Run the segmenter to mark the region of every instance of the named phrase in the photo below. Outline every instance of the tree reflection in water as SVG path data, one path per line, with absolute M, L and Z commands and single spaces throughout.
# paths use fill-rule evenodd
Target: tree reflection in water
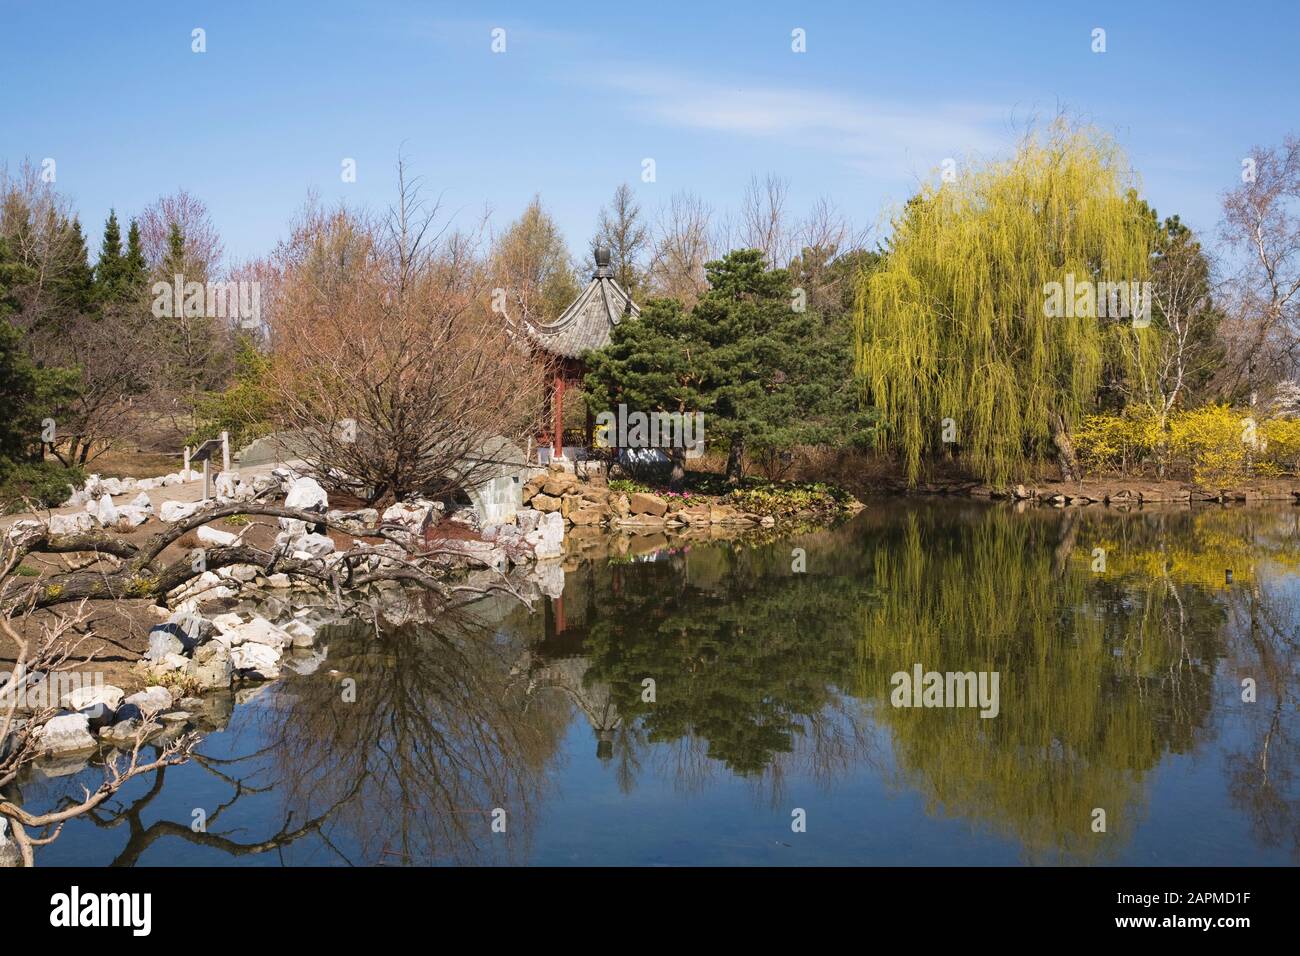
M 269 692 L 233 735 L 244 750 L 232 757 L 201 756 L 184 772 L 212 774 L 230 793 L 199 834 L 185 822 L 142 822 L 172 772 L 164 772 L 133 802 L 96 813 L 95 826 L 129 833 L 115 863 L 128 866 L 165 836 L 244 857 L 309 841 L 341 863 L 384 865 L 528 861 L 570 724 L 589 725 L 592 745 L 572 759 L 598 758 L 625 795 L 646 779 L 669 779 L 678 793 L 697 793 L 729 777 L 749 782 L 757 805 L 783 806 L 791 780 L 812 781 L 828 792 L 842 779 L 886 776 L 899 791 L 921 794 L 929 815 L 950 817 L 1013 842 L 1029 862 L 1106 862 L 1124 853 L 1147 813 L 1153 770 L 1172 755 L 1221 754 L 1230 798 L 1258 843 L 1300 856 L 1300 802 L 1296 782 L 1300 533 L 1293 511 L 1218 508 L 1121 514 L 1096 508 L 1061 511 L 939 504 L 870 508 L 849 525 L 755 546 L 734 543 L 674 549 L 641 561 L 570 561 L 564 594 L 533 610 L 491 601 L 433 621 L 375 631 L 369 623 L 331 630 L 326 668 Z M 999 715 L 983 720 L 976 709 L 894 708 L 890 676 L 917 663 L 936 671 L 997 671 L 1001 675 Z M 243 801 L 261 801 L 259 834 L 231 823 Z M 1259 686 L 1256 704 L 1241 701 L 1241 680 L 1250 677 Z M 1093 808 L 1106 809 L 1107 834 L 1092 833 Z M 491 832 L 492 809 L 507 811 L 507 833 Z M 792 571 L 792 549 L 806 550 L 806 572 Z M 700 860 L 708 862 L 708 835 L 701 834 Z

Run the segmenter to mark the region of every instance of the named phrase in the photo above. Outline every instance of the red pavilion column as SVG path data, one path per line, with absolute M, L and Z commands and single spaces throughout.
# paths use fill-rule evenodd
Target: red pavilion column
M 563 453 L 563 403 L 565 387 L 564 373 L 562 369 L 556 372 L 552 406 L 553 418 L 553 457 L 561 457 Z

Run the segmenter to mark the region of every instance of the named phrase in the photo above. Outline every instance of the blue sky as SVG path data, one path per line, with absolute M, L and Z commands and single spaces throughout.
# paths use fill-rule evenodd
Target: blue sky
M 77 3 L 0 1 L 0 56 L 7 89 L 0 117 L 0 163 L 56 158 L 59 189 L 72 199 L 95 243 L 110 205 L 127 218 L 159 195 L 183 187 L 205 200 L 233 260 L 268 252 L 313 188 L 325 199 L 381 206 L 392 196 L 397 152 L 469 223 L 486 206 L 502 226 L 537 192 L 560 223 L 575 255 L 585 248 L 600 207 L 620 182 L 629 181 L 648 212 L 682 188 L 696 191 L 719 209 L 736 206 L 751 173 L 787 177 L 796 210 L 827 194 L 862 225 L 876 225 L 947 157 L 994 156 L 1006 150 L 1026 123 L 1066 108 L 1115 135 L 1128 152 L 1148 198 L 1162 215 L 1177 212 L 1199 231 L 1215 230 L 1220 193 L 1235 184 L 1250 148 L 1300 131 L 1300 5 L 1285 3 L 1058 3 L 592 3 Z M 357 183 L 340 182 L 340 162 L 356 159 Z M 193 28 L 206 30 L 207 53 L 190 52 Z M 791 30 L 806 30 L 807 53 L 791 52 Z M 506 30 L 506 53 L 490 52 L 494 27 Z M 641 182 L 642 159 L 655 159 L 656 183 Z M 1093 54 L 1091 32 L 1106 30 L 1106 53 Z

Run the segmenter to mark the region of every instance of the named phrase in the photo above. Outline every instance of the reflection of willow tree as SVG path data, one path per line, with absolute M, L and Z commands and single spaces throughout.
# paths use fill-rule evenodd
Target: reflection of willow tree
M 769 775 L 775 798 L 789 757 L 797 757 L 814 776 L 827 778 L 862 755 L 865 745 L 860 717 L 839 691 L 851 677 L 854 657 L 853 609 L 862 599 L 864 582 L 835 550 L 847 539 L 832 531 L 776 546 L 699 548 L 628 572 L 617 566 L 598 569 L 585 585 L 607 595 L 594 617 L 588 620 L 584 653 L 592 660 L 584 681 L 605 683 L 623 721 L 613 741 L 622 786 L 630 789 L 638 759 L 635 750 L 646 743 L 668 744 L 675 778 L 687 788 L 698 786 L 719 764 L 742 776 Z M 791 548 L 797 544 L 807 550 L 807 572 L 791 572 Z M 643 679 L 655 680 L 655 701 L 643 700 Z
M 1142 780 L 1166 751 L 1188 748 L 1208 715 L 1214 632 L 1223 612 L 1205 594 L 1187 586 L 1097 574 L 1073 558 L 1093 515 L 1022 514 L 996 508 L 935 521 L 938 510 L 913 513 L 906 522 L 882 527 L 873 558 L 879 600 L 865 611 L 859 662 L 862 694 L 877 701 L 876 717 L 891 729 L 901 775 L 927 798 L 932 809 L 981 820 L 1019 840 L 1031 858 L 1089 859 L 1123 843 L 1143 805 Z M 895 708 L 890 705 L 891 675 L 919 663 L 928 671 L 997 671 L 1000 675 L 1000 712 L 995 718 L 980 718 L 977 708 Z M 1091 832 L 1094 807 L 1106 810 L 1108 836 Z
M 281 799 L 305 818 L 336 804 L 328 829 L 341 827 L 352 837 L 366 863 L 415 863 L 477 861 L 484 857 L 512 858 L 526 854 L 534 812 L 544 782 L 543 767 L 558 747 L 566 717 L 560 707 L 526 699 L 525 688 L 511 678 L 508 661 L 518 653 L 493 642 L 490 634 L 448 616 L 433 625 L 399 627 L 378 637 L 366 625 L 329 632 L 331 670 L 293 681 L 281 694 L 279 707 L 267 711 L 262 731 L 269 740 Z M 491 832 L 493 808 L 507 810 L 505 834 Z M 347 702 L 344 680 L 355 681 L 355 702 Z

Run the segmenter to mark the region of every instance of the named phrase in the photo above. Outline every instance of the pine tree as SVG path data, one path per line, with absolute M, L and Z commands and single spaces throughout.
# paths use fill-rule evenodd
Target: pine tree
M 100 302 L 117 300 L 122 294 L 125 265 L 122 254 L 120 228 L 114 211 L 111 210 L 106 222 L 98 261 L 94 269 L 96 297 Z
M 650 300 L 637 321 L 618 324 L 606 349 L 587 355 L 586 393 L 595 407 L 612 409 L 625 403 L 630 411 L 704 413 L 706 440 L 728 446 L 728 480 L 740 480 L 746 450 L 772 451 L 796 445 L 853 441 L 866 423 L 853 401 L 850 338 L 842 325 L 837 333 L 814 311 L 797 308 L 787 270 L 768 270 L 760 250 L 740 250 L 705 265 L 711 288 L 689 312 L 674 300 Z M 683 478 L 682 457 L 674 449 L 674 483 Z
M 137 292 L 142 291 L 148 281 L 148 267 L 143 248 L 139 226 L 137 220 L 132 220 L 129 228 L 126 253 L 123 262 L 123 276 L 124 284 L 127 288 Z

